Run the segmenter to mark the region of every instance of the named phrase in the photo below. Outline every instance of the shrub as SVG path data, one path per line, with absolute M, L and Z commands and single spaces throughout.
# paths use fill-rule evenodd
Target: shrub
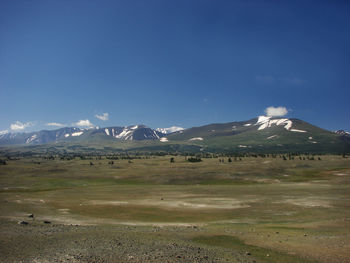
M 191 157 L 187 159 L 187 161 L 192 162 L 201 162 L 202 161 L 200 157 Z

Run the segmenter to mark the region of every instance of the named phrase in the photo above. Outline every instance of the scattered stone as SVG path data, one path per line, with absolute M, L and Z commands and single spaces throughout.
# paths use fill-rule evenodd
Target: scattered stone
M 47 224 L 51 224 L 51 222 L 50 221 L 46 221 L 45 219 L 44 223 Z
M 28 225 L 29 223 L 25 221 L 20 221 L 19 224 L 22 225 Z
M 277 234 L 279 234 L 278 230 L 276 233 Z
M 34 214 L 31 214 L 27 217 L 31 218 L 34 218 Z
M 247 251 L 246 254 L 247 255 L 251 255 L 251 253 Z
M 304 237 L 308 236 L 305 232 Z
M 267 254 L 266 257 L 269 257 L 271 255 Z

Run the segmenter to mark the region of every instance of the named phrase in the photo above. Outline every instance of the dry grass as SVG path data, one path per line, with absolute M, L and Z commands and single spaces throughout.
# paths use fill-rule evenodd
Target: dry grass
M 173 239 L 195 240 L 215 247 L 205 236 L 220 236 L 218 243 L 224 247 L 229 247 L 231 238 L 239 238 L 241 248 L 245 243 L 247 249 L 260 248 L 259 257 L 268 250 L 285 255 L 293 255 L 289 262 L 307 260 L 315 260 L 323 262 L 350 262 L 350 160 L 337 156 L 322 156 L 322 161 L 293 160 L 287 161 L 277 158 L 244 158 L 242 161 L 219 163 L 218 159 L 205 159 L 200 163 L 189 163 L 182 157 L 175 157 L 175 163 L 170 163 L 168 157 L 134 160 L 131 164 L 126 160 L 115 161 L 113 165 L 108 165 L 108 159 L 93 160 L 94 165 L 90 166 L 87 160 L 73 160 L 69 161 L 24 159 L 8 162 L 8 165 L 0 167 L 0 184 L 1 220 L 20 220 L 30 213 L 34 213 L 37 218 L 48 219 L 54 222 L 68 224 L 118 225 L 155 226 L 185 226 L 196 225 L 202 228 L 201 237 L 180 232 Z

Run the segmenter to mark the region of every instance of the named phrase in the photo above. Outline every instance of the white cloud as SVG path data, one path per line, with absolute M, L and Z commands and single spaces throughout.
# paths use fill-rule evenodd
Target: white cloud
M 101 115 L 96 114 L 95 117 L 103 121 L 107 121 L 109 118 L 109 113 L 104 113 Z
M 16 122 L 10 125 L 11 130 L 17 131 L 24 130 L 25 128 L 33 126 L 34 124 L 30 122 L 23 123 L 19 121 L 16 121 Z
M 59 123 L 54 122 L 50 123 L 46 123 L 47 126 L 54 126 L 59 127 L 63 127 L 66 125 Z
M 266 115 L 272 117 L 280 117 L 285 115 L 289 112 L 288 111 L 285 107 L 279 106 L 281 107 L 277 107 L 269 106 L 271 107 L 267 107 L 265 110 Z
M 92 128 L 94 125 L 87 119 L 85 120 L 80 120 L 77 122 L 73 124 L 80 127 L 85 127 Z

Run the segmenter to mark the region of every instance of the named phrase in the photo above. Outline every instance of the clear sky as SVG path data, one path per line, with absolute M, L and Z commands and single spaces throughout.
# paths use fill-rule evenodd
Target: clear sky
M 342 129 L 350 130 L 350 1 L 295 1 L 175 0 L 106 1 L 86 0 L 0 0 L 0 130 L 23 131 L 58 128 L 59 124 L 69 126 L 75 125 L 122 126 L 142 123 L 154 128 L 173 126 L 191 127 L 216 122 L 225 122 L 247 120 L 263 114 L 268 106 L 282 106 L 288 110 L 287 117 L 298 118 L 329 130 Z

